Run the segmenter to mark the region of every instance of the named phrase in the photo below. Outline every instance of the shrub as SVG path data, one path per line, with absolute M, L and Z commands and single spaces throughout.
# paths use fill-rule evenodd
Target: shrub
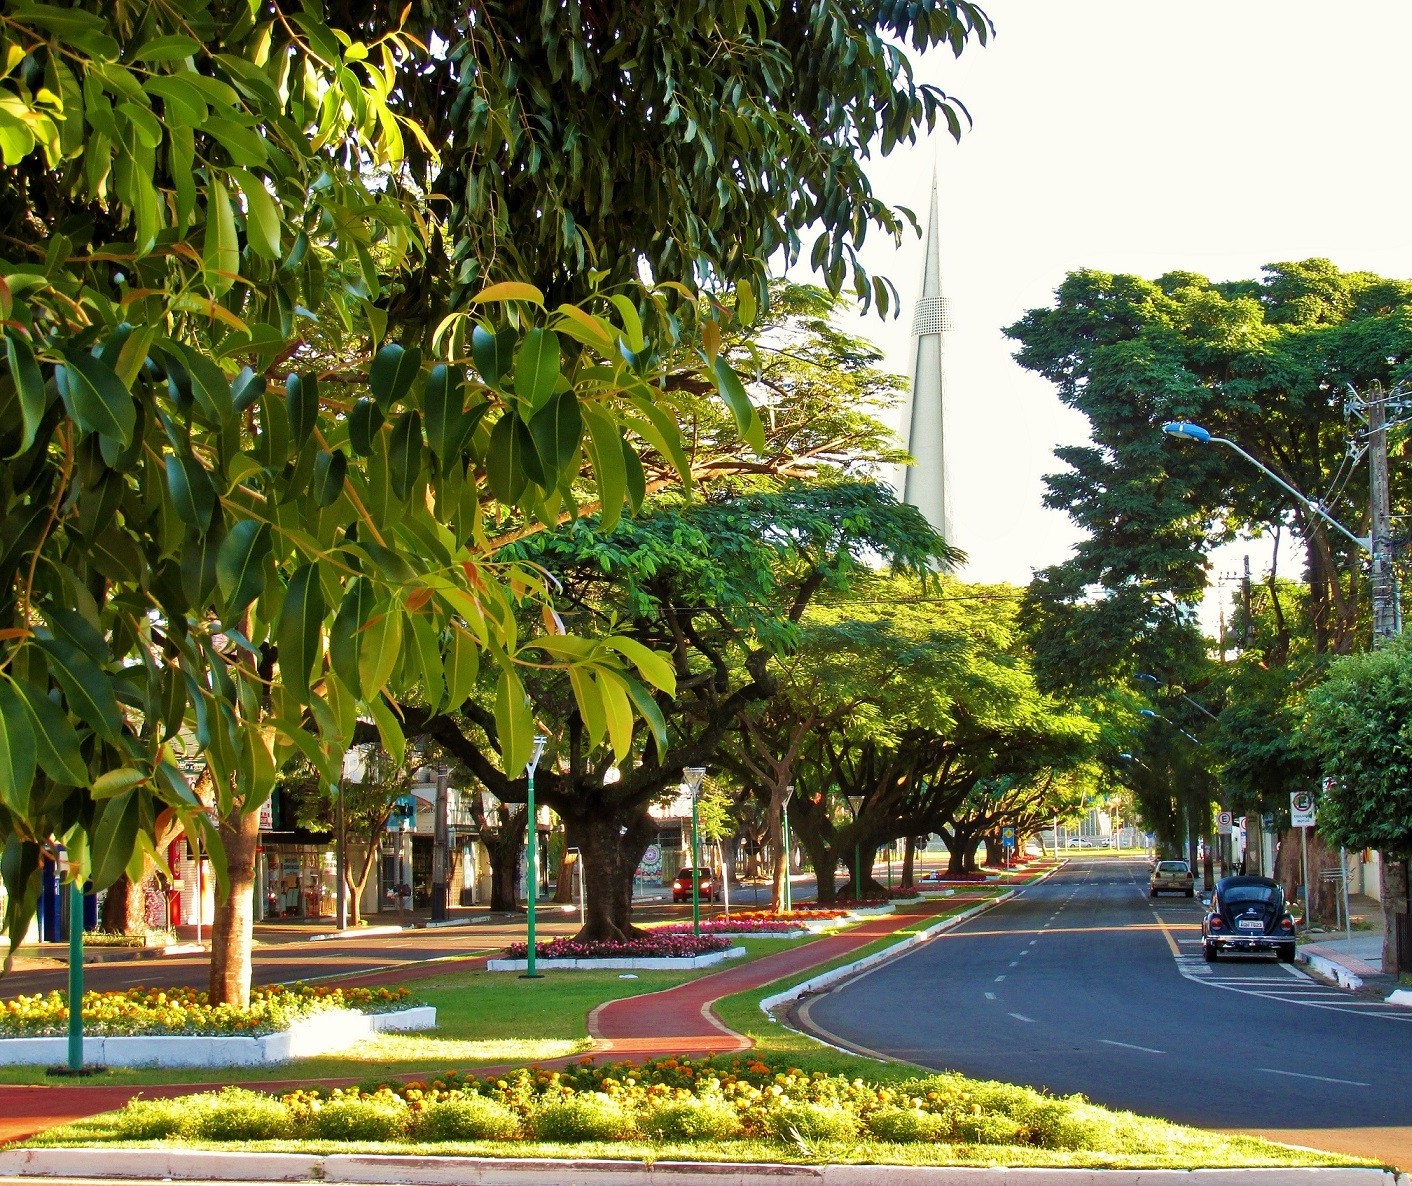
M 784 1099 L 765 1113 L 764 1123 L 767 1133 L 777 1139 L 813 1141 L 847 1140 L 857 1136 L 858 1122 L 854 1114 L 836 1105 Z
M 1048 1149 L 1057 1150 L 1099 1149 L 1104 1145 L 1105 1133 L 1103 1126 L 1094 1119 L 1076 1113 L 1072 1102 L 1043 1097 L 1023 1114 L 1012 1112 L 1012 1116 L 1029 1130 L 1029 1143 Z
M 532 1114 L 531 1123 L 535 1135 L 541 1140 L 563 1143 L 618 1140 L 632 1135 L 635 1128 L 634 1116 L 608 1095 L 591 1091 L 544 1103 Z
M 210 1104 L 196 1110 L 186 1131 L 188 1135 L 212 1141 L 266 1140 L 288 1135 L 292 1126 L 291 1113 L 281 1101 L 268 1095 L 235 1087 L 229 1087 L 209 1098 Z
M 1011 1117 L 1002 1114 L 982 1112 L 958 1117 L 954 1123 L 952 1136 L 961 1141 L 978 1144 L 1011 1145 L 1024 1143 L 1024 1128 Z
M 919 1109 L 891 1106 L 878 1109 L 867 1117 L 866 1126 L 870 1134 L 878 1140 L 891 1143 L 910 1143 L 936 1141 L 948 1135 L 949 1125 L 946 1117 Z
M 428 1105 L 417 1119 L 416 1134 L 420 1139 L 428 1141 L 479 1140 L 509 1140 L 520 1136 L 520 1118 L 511 1108 L 499 1102 L 477 1096 L 463 1096 L 438 1101 Z
M 708 1097 L 700 1099 L 672 1100 L 656 1104 L 650 1109 L 642 1123 L 642 1127 L 647 1134 L 657 1139 L 671 1141 L 704 1141 L 727 1140 L 739 1135 L 742 1125 L 736 1110 L 724 1100 L 716 1097 Z
M 179 1099 L 157 1099 L 135 1100 L 113 1115 L 112 1140 L 156 1140 L 184 1134 L 192 1116 L 194 1098 Z
M 309 1115 L 309 1134 L 316 1138 L 345 1141 L 380 1141 L 394 1139 L 404 1134 L 408 1110 L 405 1103 L 394 1096 L 381 1094 L 367 1097 L 334 1098 Z

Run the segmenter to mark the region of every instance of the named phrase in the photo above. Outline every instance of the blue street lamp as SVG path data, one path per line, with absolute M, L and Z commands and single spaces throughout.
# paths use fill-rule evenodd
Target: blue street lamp
M 1151 683 L 1155 686 L 1168 688 L 1175 692 L 1179 697 L 1187 702 L 1212 720 L 1219 720 L 1217 715 L 1181 690 L 1152 674 L 1148 673 L 1138 673 L 1133 677 L 1137 680 Z
M 548 739 L 545 734 L 535 734 L 532 745 L 532 756 L 527 765 L 527 801 L 528 823 L 527 854 L 528 875 L 527 880 L 527 963 L 526 972 L 522 978 L 541 978 L 542 974 L 536 971 L 536 910 L 539 887 L 537 830 L 535 792 L 535 776 L 537 767 Z

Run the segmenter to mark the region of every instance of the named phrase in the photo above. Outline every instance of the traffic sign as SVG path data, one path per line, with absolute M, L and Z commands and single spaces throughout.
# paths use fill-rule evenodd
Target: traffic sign
M 1232 813 L 1228 811 L 1221 811 L 1218 815 L 1218 834 L 1223 835 L 1230 835 L 1232 831 L 1232 826 L 1233 822 Z
M 1011 826 L 1004 826 L 1002 829 L 1002 847 L 1006 849 L 1014 849 L 1016 845 L 1015 827 Z
M 1313 793 L 1306 791 L 1292 792 L 1290 796 L 1291 810 L 1291 823 L 1294 828 L 1307 828 L 1315 826 L 1316 818 L 1315 798 Z

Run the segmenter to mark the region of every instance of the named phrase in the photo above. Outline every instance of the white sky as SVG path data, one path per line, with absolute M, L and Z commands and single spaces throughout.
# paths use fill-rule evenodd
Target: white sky
M 954 541 L 971 555 L 966 580 L 1027 582 L 1033 570 L 1064 559 L 1076 535 L 1066 516 L 1043 509 L 1041 475 L 1056 469 L 1053 446 L 1085 439 L 1085 420 L 1061 405 L 1049 384 L 1018 367 L 1000 330 L 1031 308 L 1048 304 L 1067 271 L 1084 267 L 1149 276 L 1180 268 L 1220 279 L 1255 277 L 1264 264 L 1323 255 L 1342 267 L 1412 278 L 1408 155 L 1412 5 L 1401 0 L 1351 0 L 1335 5 L 1299 0 L 980 0 L 998 27 L 989 47 L 970 46 L 959 60 L 937 50 L 920 61 L 917 73 L 964 103 L 975 123 L 957 145 L 945 133 L 869 167 L 878 195 L 924 215 L 934 155 L 940 164 L 944 285 L 956 329 L 947 337 L 948 439 Z M 871 314 L 858 328 L 887 351 L 889 369 L 908 373 L 912 303 L 920 280 L 920 243 L 876 242 L 865 255 L 869 267 L 892 278 L 901 292 L 903 317 L 883 322 Z M 1248 550 L 1258 578 L 1269 552 L 1259 544 L 1236 547 L 1215 558 L 1215 573 L 1234 573 Z M 1285 552 L 1280 569 L 1293 574 L 1295 558 Z

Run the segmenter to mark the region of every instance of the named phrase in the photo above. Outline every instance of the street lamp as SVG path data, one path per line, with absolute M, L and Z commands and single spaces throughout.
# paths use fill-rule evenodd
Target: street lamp
M 855 894 L 860 902 L 863 898 L 863 891 L 861 877 L 861 849 L 860 840 L 856 827 L 864 796 L 855 794 L 846 797 L 851 809 L 855 826 L 855 853 L 854 872 Z
M 700 938 L 700 884 L 698 814 L 698 795 L 707 770 L 702 767 L 684 768 L 682 785 L 690 795 L 692 818 L 692 889 L 693 937 Z
M 536 909 L 539 890 L 535 790 L 535 776 L 537 767 L 548 739 L 546 735 L 536 733 L 532 743 L 532 755 L 527 765 L 527 810 L 528 814 L 527 861 L 528 868 L 527 887 L 527 968 L 523 978 L 540 978 L 536 964 Z
M 1213 721 L 1219 721 L 1219 716 L 1178 688 L 1149 673 L 1136 673 L 1133 678 L 1137 680 L 1147 682 L 1159 687 L 1167 688 L 1173 691 L 1182 699 L 1186 701 Z

